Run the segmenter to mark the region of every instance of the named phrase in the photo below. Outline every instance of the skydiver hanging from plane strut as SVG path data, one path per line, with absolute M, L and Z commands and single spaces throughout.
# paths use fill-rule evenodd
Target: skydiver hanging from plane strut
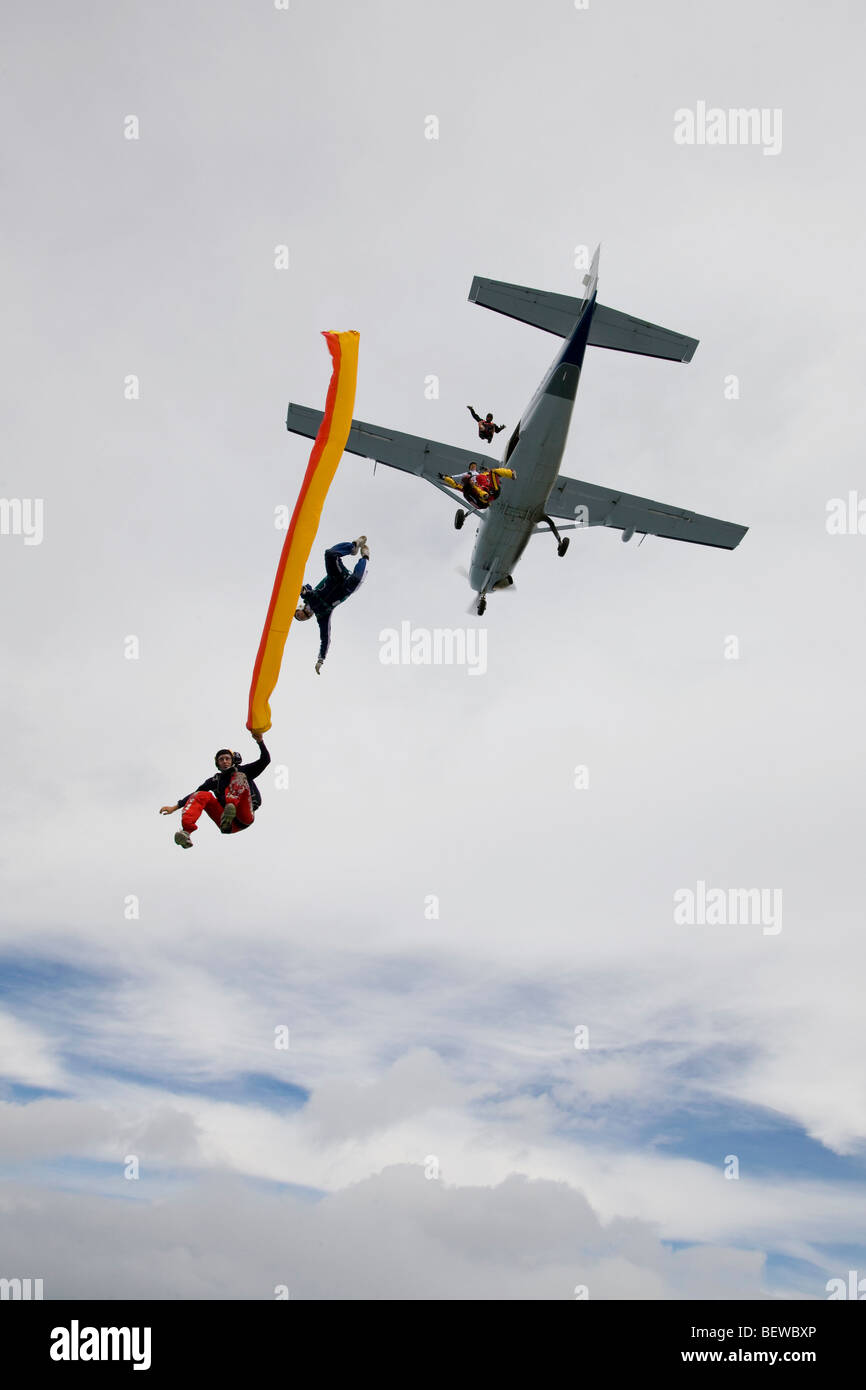
M 442 474 L 438 475 L 441 481 L 461 492 L 466 500 L 476 508 L 485 509 L 498 497 L 501 487 L 500 478 L 516 479 L 516 471 L 509 468 L 490 468 L 479 471 L 477 463 L 472 462 L 466 472 L 454 476 Z

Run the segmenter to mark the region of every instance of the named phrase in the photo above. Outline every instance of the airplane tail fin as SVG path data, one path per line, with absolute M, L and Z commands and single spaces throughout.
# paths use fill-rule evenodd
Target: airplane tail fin
M 583 278 L 583 284 L 586 289 L 584 300 L 585 303 L 590 301 L 596 293 L 598 280 L 600 252 L 600 243 L 594 253 L 589 272 Z
M 570 338 L 596 291 L 598 276 L 599 248 L 595 253 L 590 271 L 583 277 L 587 292 L 584 298 L 573 297 L 474 276 L 469 295 L 470 301 L 563 338 Z M 698 340 L 596 303 L 593 305 L 588 345 L 670 360 L 687 362 L 691 360 L 698 345 Z

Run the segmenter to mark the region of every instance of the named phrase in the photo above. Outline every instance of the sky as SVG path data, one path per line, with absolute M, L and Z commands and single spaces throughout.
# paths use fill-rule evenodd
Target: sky
M 0 1278 L 43 1278 L 45 1298 L 384 1299 L 822 1299 L 829 1279 L 866 1274 L 866 1091 L 862 1059 L 862 624 L 866 538 L 862 356 L 864 189 L 851 161 L 862 129 L 862 14 L 848 3 L 541 2 L 420 3 L 97 3 L 82 14 L 51 0 L 11 15 L 2 103 L 5 248 L 0 560 L 7 814 L 0 846 Z M 366 533 L 372 554 L 366 583 L 333 617 L 333 647 L 318 677 L 314 624 L 289 632 L 254 827 L 228 839 L 206 821 L 183 852 L 160 810 L 209 776 L 217 747 L 256 751 L 245 729 L 249 683 L 284 533 L 275 522 L 297 495 L 311 443 L 284 430 L 288 401 L 323 409 L 330 368 L 323 329 L 359 331 L 358 419 L 480 451 L 466 403 L 513 427 L 558 348 L 559 340 L 466 301 L 474 274 L 580 296 L 585 254 L 601 242 L 600 302 L 701 339 L 690 365 L 588 349 L 562 472 L 750 527 L 734 553 L 589 528 L 560 560 L 551 536 L 533 538 L 508 593 L 492 595 L 483 619 L 467 612 L 473 525 L 456 533 L 447 500 L 420 481 L 346 454 L 327 501 L 306 577 L 321 578 L 324 546 Z M 486 667 L 383 662 L 388 631 L 483 633 Z M 771 140 L 678 143 L 684 110 L 764 111 Z M 731 908 L 751 889 L 763 892 L 743 921 Z

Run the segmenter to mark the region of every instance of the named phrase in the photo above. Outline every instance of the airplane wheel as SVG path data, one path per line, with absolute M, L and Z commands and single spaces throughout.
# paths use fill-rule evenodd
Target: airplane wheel
M 482 616 L 486 609 L 486 598 L 482 597 L 479 601 L 477 607 L 477 612 L 478 616 Z
M 462 510 L 458 510 L 455 517 L 454 522 L 455 529 L 460 530 L 463 526 L 468 513 Z
M 563 557 L 568 548 L 571 539 L 567 537 L 560 541 L 557 552 L 559 557 Z

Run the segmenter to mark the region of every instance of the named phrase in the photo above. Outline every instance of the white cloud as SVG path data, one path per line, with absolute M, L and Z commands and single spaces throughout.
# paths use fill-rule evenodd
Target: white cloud
M 304 1118 L 325 1141 L 362 1137 L 419 1113 L 468 1103 L 473 1095 L 482 1091 L 484 1086 L 466 1087 L 456 1082 L 441 1059 L 429 1048 L 415 1050 L 396 1060 L 380 1080 L 360 1087 L 351 1081 L 323 1081 L 316 1089 L 304 1111 Z
M 90 1196 L 22 1193 L 20 1202 L 0 1188 L 5 1215 L 4 1261 L 44 1279 L 46 1297 L 189 1298 L 273 1298 L 276 1285 L 288 1284 L 292 1299 L 574 1299 L 577 1285 L 587 1285 L 591 1299 L 760 1297 L 763 1263 L 760 1253 L 724 1249 L 671 1252 L 650 1225 L 638 1222 L 601 1223 L 581 1193 L 557 1183 L 512 1178 L 491 1189 L 460 1188 L 425 1179 L 422 1170 L 396 1166 L 312 1205 L 282 1193 L 261 1193 L 225 1177 L 202 1182 L 195 1192 L 168 1197 L 155 1204 L 103 1202 Z M 76 1257 L 83 1242 L 89 1252 L 86 1262 Z M 60 1242 L 48 1232 L 63 1231 Z
M 790 1155 L 778 1150 L 776 1178 L 725 1183 L 717 1169 L 660 1151 L 674 1109 L 686 1150 L 709 1107 L 749 1120 L 758 1105 L 839 1154 L 860 1154 L 866 1135 L 859 986 L 866 962 L 861 903 L 863 537 L 827 537 L 825 501 L 860 486 L 863 412 L 856 304 L 864 288 L 862 184 L 814 114 L 823 104 L 853 122 L 860 77 L 855 47 L 840 41 L 833 71 L 800 81 L 815 23 L 804 6 L 779 27 L 751 14 L 748 51 L 725 16 L 702 47 L 706 96 L 781 83 L 789 139 L 778 161 L 751 150 L 677 150 L 669 113 L 694 98 L 694 43 L 641 4 L 582 17 L 566 6 L 535 40 L 536 67 L 523 62 L 525 7 L 503 0 L 491 25 L 446 0 L 419 46 L 408 7 L 359 77 L 352 44 L 321 46 L 325 11 L 307 15 L 310 62 L 286 85 L 282 51 L 222 0 L 213 0 L 205 62 L 197 33 L 177 33 L 166 6 L 79 33 L 96 80 L 83 93 L 60 33 L 22 18 L 4 97 L 21 131 L 6 168 L 10 207 L 5 495 L 45 497 L 45 543 L 32 548 L 2 536 L 6 715 L 3 946 L 59 963 L 50 983 L 18 986 L 0 1020 L 5 1079 L 73 1091 L 74 1100 L 4 1108 L 7 1157 L 114 1159 L 134 1144 L 153 1167 L 218 1168 L 329 1189 L 338 1250 L 374 1192 L 400 1211 L 410 1177 L 377 1177 L 384 1167 L 439 1153 L 454 1201 L 524 1218 L 532 1203 L 512 1174 L 564 1185 L 549 1204 L 574 1215 L 577 1188 L 604 1221 L 655 1222 L 666 1236 L 715 1242 L 706 1279 L 752 1287 L 752 1254 L 725 1254 L 730 1241 L 800 1251 L 844 1237 L 853 1184 L 793 1182 Z M 566 292 L 579 289 L 572 248 L 603 237 L 603 301 L 702 337 L 690 367 L 591 352 L 563 465 L 567 473 L 753 525 L 735 556 L 593 531 L 558 561 L 548 537 L 531 541 L 510 598 L 489 603 L 489 673 L 473 682 L 460 670 L 383 668 L 377 634 L 405 618 L 431 628 L 462 619 L 471 527 L 456 535 L 444 501 L 412 480 L 346 457 L 327 502 L 307 577 L 315 579 L 326 541 L 366 530 L 374 549 L 369 582 L 334 618 L 334 646 L 321 679 L 313 675 L 313 634 L 291 633 L 273 706 L 272 754 L 291 771 L 288 791 L 263 778 L 264 807 L 252 832 L 224 840 L 208 822 L 185 853 L 157 809 L 208 774 L 215 747 L 245 742 L 245 692 L 280 545 L 272 508 L 293 498 L 310 449 L 281 428 L 287 398 L 319 405 L 328 373 L 318 332 L 326 321 L 362 329 L 358 416 L 471 448 L 467 399 L 514 423 L 555 349 L 552 339 L 464 302 L 473 272 Z M 171 1208 L 191 1240 L 182 1252 L 161 1229 L 123 1264 L 96 1202 L 92 1243 L 71 1204 L 39 1193 L 43 1220 L 82 1233 L 96 1285 L 223 1291 L 233 1279 L 218 1250 L 201 1259 L 193 1235 L 239 1191 L 229 1179 Z M 675 926 L 672 894 L 697 882 L 783 889 L 783 933 Z M 673 1290 L 690 1257 L 636 1256 L 633 1235 L 599 1253 L 592 1277 L 619 1287 Z M 171 1093 L 252 1074 L 312 1092 L 298 1115 Z M 309 1288 L 400 1288 L 383 1254 L 315 1267 Z M 396 1265 L 424 1288 L 429 1233 L 415 1197 L 394 1227 Z M 133 149 L 105 113 L 124 110 L 131 73 L 147 114 Z M 478 1287 L 474 1253 L 459 1252 L 429 1276 L 436 1287 Z M 424 142 L 417 101 L 426 84 L 441 106 L 442 140 Z M 490 105 L 477 43 L 512 100 Z M 609 63 L 634 75 L 623 101 L 610 105 Z M 272 245 L 289 239 L 293 269 L 282 279 L 271 270 Z M 234 1231 L 264 1219 L 252 1198 L 228 1215 Z M 302 209 L 274 176 L 273 131 Z M 552 1252 L 543 1287 L 559 1289 L 572 1276 Z M 387 9 L 375 1 L 346 21 L 359 32 Z M 576 24 L 591 47 L 574 88 Z M 314 130 L 307 118 L 324 82 L 332 98 Z M 125 373 L 141 375 L 141 401 L 122 400 Z M 334 215 L 335 192 L 354 215 L 351 235 Z M 440 401 L 422 396 L 427 373 L 441 376 Z M 140 661 L 123 660 L 127 633 L 141 638 Z M 115 1079 L 124 1073 L 157 1079 L 152 1091 Z M 574 1026 L 589 1027 L 590 1051 L 573 1049 Z M 729 372 L 742 381 L 737 403 L 721 390 Z M 742 643 L 738 662 L 721 655 L 729 633 Z M 274 1049 L 274 1028 L 290 1028 L 290 1050 Z M 589 767 L 589 789 L 574 789 L 575 764 Z M 515 169 L 538 175 L 524 197 Z
M 64 1070 L 55 1057 L 55 1044 L 38 1029 L 18 1018 L 10 1012 L 0 1011 L 0 1077 L 20 1084 L 51 1089 L 62 1087 L 65 1083 Z

